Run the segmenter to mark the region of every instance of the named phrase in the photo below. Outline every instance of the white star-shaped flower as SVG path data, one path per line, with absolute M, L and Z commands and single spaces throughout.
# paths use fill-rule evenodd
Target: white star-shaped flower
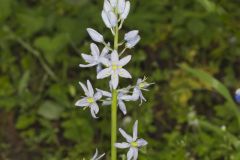
M 111 82 L 113 89 L 116 89 L 118 85 L 119 81 L 119 76 L 121 77 L 128 78 L 132 78 L 129 72 L 123 68 L 122 67 L 126 65 L 131 59 L 131 57 L 130 55 L 125 57 L 120 60 L 119 61 L 119 56 L 117 52 L 117 51 L 114 50 L 111 54 L 111 60 L 109 60 L 106 58 L 102 58 L 101 60 L 102 64 L 104 64 L 107 68 L 104 69 L 100 71 L 97 75 L 97 79 L 102 79 L 111 76 Z
M 149 90 L 146 88 L 153 84 L 155 83 L 150 83 L 146 82 L 146 78 L 147 79 L 145 76 L 142 80 L 140 77 L 137 81 L 136 85 L 134 86 L 133 93 L 132 95 L 127 95 L 124 97 L 124 101 L 125 100 L 137 101 L 139 98 L 141 102 L 140 105 L 141 105 L 143 101 L 146 101 L 145 97 L 143 95 L 142 90 L 147 91 Z
M 137 83 L 135 87 L 134 88 L 132 96 L 132 99 L 138 100 L 140 98 L 141 103 L 139 104 L 142 104 L 142 101 L 146 101 L 146 100 L 142 93 L 142 90 L 147 91 L 148 91 L 147 87 L 148 87 L 154 83 L 150 83 L 146 82 L 147 77 L 146 79 L 145 76 L 142 80 L 140 77 L 137 81 Z
M 94 91 L 92 86 L 89 80 L 87 80 L 87 88 L 83 83 L 79 82 L 79 83 L 84 91 L 86 97 L 84 97 L 76 102 L 75 105 L 79 107 L 84 107 L 82 108 L 88 107 L 90 108 L 91 114 L 93 118 L 97 118 L 96 115 L 99 111 L 99 108 L 97 103 L 96 103 L 100 98 L 101 100 L 102 94 L 99 92 L 98 92 L 94 94 Z
M 119 130 L 121 134 L 126 140 L 128 142 L 116 143 L 115 142 L 115 147 L 123 149 L 128 148 L 129 148 L 129 150 L 127 154 L 127 160 L 137 160 L 138 156 L 138 152 L 139 148 L 140 148 L 148 144 L 146 140 L 142 139 L 138 139 L 138 121 L 136 121 L 133 127 L 133 136 L 128 135 L 125 131 L 120 128 L 119 129 Z
M 105 57 L 106 58 L 108 54 L 109 51 L 107 47 L 106 47 L 102 50 L 101 55 L 99 49 L 96 44 L 92 43 L 91 44 L 90 46 L 91 50 L 91 54 L 93 55 L 89 55 L 82 53 L 84 54 L 81 54 L 83 58 L 88 64 L 84 65 L 86 64 L 81 64 L 78 66 L 83 67 L 90 67 L 97 66 L 97 71 L 98 73 L 101 69 L 101 59 Z
M 94 155 L 90 160 L 99 160 L 106 154 L 104 153 L 98 157 L 98 150 L 96 148 L 96 151 Z

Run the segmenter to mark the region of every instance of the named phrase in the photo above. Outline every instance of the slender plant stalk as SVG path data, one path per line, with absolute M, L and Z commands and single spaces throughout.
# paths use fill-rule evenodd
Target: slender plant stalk
M 117 95 L 118 97 L 117 89 L 113 89 L 112 92 L 112 98 L 111 115 L 111 160 L 117 160 L 117 151 L 115 145 L 115 144 L 117 140 Z M 119 30 L 118 26 L 115 27 L 114 44 L 114 50 L 118 50 L 118 34 Z

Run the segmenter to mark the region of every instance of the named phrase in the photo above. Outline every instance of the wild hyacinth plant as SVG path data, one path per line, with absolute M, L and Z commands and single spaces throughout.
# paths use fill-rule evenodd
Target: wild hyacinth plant
M 109 28 L 113 36 L 114 40 L 113 46 L 110 45 L 110 42 L 106 42 L 101 34 L 92 28 L 88 28 L 87 31 L 92 40 L 97 43 L 105 45 L 101 52 L 95 43 L 90 44 L 91 51 L 91 55 L 83 53 L 82 57 L 87 64 L 80 64 L 80 67 L 96 67 L 97 73 L 97 79 L 104 79 L 110 76 L 109 86 L 111 91 L 106 91 L 99 89 L 94 90 L 89 80 L 87 80 L 87 85 L 81 82 L 79 83 L 84 91 L 85 95 L 82 99 L 78 100 L 75 105 L 85 109 L 89 107 L 92 117 L 96 119 L 99 111 L 98 102 L 103 101 L 102 105 L 111 105 L 111 160 L 117 160 L 117 148 L 129 148 L 127 155 L 127 160 L 136 160 L 138 156 L 138 149 L 148 144 L 144 139 L 138 139 L 137 132 L 138 134 L 138 121 L 135 122 L 133 129 L 133 136 L 128 135 L 121 127 L 119 130 L 121 134 L 126 140 L 126 142 L 116 143 L 117 139 L 117 106 L 121 110 L 124 115 L 126 115 L 127 111 L 125 103 L 129 101 L 135 101 L 140 100 L 141 102 L 146 100 L 143 95 L 142 91 L 147 90 L 147 87 L 152 83 L 147 83 L 145 76 L 143 79 L 139 78 L 134 86 L 129 86 L 122 89 L 118 88 L 119 84 L 119 77 L 126 78 L 132 78 L 131 74 L 124 68 L 130 61 L 133 56 L 129 55 L 122 57 L 125 51 L 134 47 L 140 40 L 139 31 L 135 30 L 129 32 L 124 35 L 124 40 L 119 44 L 119 31 L 122 27 L 124 22 L 128 15 L 130 10 L 130 1 L 122 0 L 105 0 L 102 13 L 101 14 L 103 21 L 107 28 Z M 99 159 L 104 156 L 104 154 L 97 158 L 98 151 L 92 159 Z

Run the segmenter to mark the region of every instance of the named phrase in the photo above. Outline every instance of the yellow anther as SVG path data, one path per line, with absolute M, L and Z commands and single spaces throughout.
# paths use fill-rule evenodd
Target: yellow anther
M 87 98 L 87 102 L 89 103 L 93 103 L 94 101 L 95 100 L 91 97 L 89 98 Z
M 140 83 L 139 86 L 140 88 L 144 88 L 146 85 L 146 83 L 144 82 L 142 83 Z
M 131 146 L 134 147 L 138 147 L 138 143 L 136 142 L 131 142 Z
M 114 64 L 112 66 L 112 70 L 116 71 L 118 68 L 118 66 Z

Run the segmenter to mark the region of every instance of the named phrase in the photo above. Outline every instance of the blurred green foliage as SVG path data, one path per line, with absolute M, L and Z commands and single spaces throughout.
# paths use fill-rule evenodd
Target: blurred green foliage
M 126 22 L 122 33 L 134 29 L 139 29 L 142 37 L 140 45 L 127 53 L 133 55 L 132 63 L 127 66 L 133 77 L 132 84 L 136 81 L 137 77 L 144 77 L 143 73 L 149 77 L 148 81 L 156 84 L 145 95 L 148 101 L 139 108 L 138 103 L 127 103 L 128 116 L 124 117 L 119 112 L 119 126 L 131 132 L 131 127 L 135 119 L 140 119 L 139 134 L 149 142 L 149 146 L 140 153 L 139 160 L 221 160 L 240 160 L 240 118 L 239 108 L 232 99 L 232 95 L 235 89 L 240 86 L 240 31 L 240 0 L 131 0 L 132 8 L 130 15 Z M 90 40 L 86 33 L 86 27 L 92 27 L 104 34 L 107 40 L 111 40 L 111 35 L 105 27 L 100 16 L 103 0 L 0 0 L 0 128 L 0 159 L 6 160 L 10 159 L 24 160 L 28 159 L 39 160 L 73 160 L 92 156 L 96 148 L 109 155 L 110 145 L 110 107 L 101 107 L 100 119 L 97 121 L 92 119 L 88 111 L 79 110 L 74 107 L 74 103 L 83 93 L 77 82 L 91 79 L 95 87 L 104 89 L 108 86 L 106 81 L 96 81 L 95 69 L 79 69 L 78 64 L 83 62 L 80 53 L 89 53 Z M 128 81 L 122 80 L 122 86 L 128 85 Z M 126 152 L 119 151 L 119 155 Z

